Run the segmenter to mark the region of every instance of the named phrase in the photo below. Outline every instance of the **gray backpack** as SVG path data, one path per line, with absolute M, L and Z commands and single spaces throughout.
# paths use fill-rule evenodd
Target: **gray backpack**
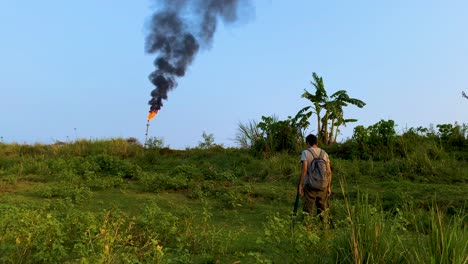
M 315 190 L 325 191 L 329 184 L 329 178 L 327 164 L 324 158 L 325 152 L 321 149 L 318 158 L 314 153 L 314 152 L 309 149 L 307 149 L 312 155 L 314 159 L 309 163 L 308 170 L 308 176 L 306 182 L 308 186 Z

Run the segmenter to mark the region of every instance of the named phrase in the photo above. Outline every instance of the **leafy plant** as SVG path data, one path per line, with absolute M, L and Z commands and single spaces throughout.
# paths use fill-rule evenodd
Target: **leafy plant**
M 2 212 L 0 220 L 0 227 L 2 230 L 0 237 L 0 261 L 7 263 L 14 261 L 17 263 L 45 263 L 60 262 L 66 255 L 66 251 L 64 246 L 64 242 L 67 238 L 63 230 L 63 226 L 60 220 L 54 215 L 48 212 L 32 210 L 12 208 Z
M 152 137 L 148 138 L 145 144 L 145 147 L 148 149 L 161 149 L 165 147 L 166 147 L 163 138 L 155 137 Z
M 294 229 L 291 229 L 291 219 L 288 217 L 281 216 L 277 213 L 268 216 L 264 225 L 264 236 L 257 238 L 257 243 L 263 246 L 268 250 L 268 254 L 271 258 L 268 260 L 274 263 L 306 263 L 312 259 L 315 259 L 318 263 L 320 258 L 320 251 L 324 249 L 317 232 L 311 231 L 311 225 L 307 221 L 313 219 L 308 219 L 303 223 L 299 223 L 295 225 Z
M 201 141 L 199 142 L 198 147 L 202 149 L 207 149 L 211 148 L 215 145 L 214 142 L 214 136 L 211 132 L 211 134 L 206 134 L 208 133 L 204 132 L 202 134 L 203 141 Z
M 268 117 L 262 116 L 262 121 L 258 123 L 258 127 L 262 133 L 263 141 L 257 141 L 253 147 L 257 150 L 262 150 L 265 152 L 278 152 L 285 151 L 289 152 L 298 151 L 298 150 L 302 144 L 303 138 L 301 132 L 302 127 L 299 127 L 290 117 L 285 120 L 278 120 L 276 116 Z
M 308 99 L 312 104 L 311 106 L 307 106 L 301 109 L 297 114 L 306 114 L 309 116 L 315 113 L 317 120 L 317 133 L 318 137 L 323 143 L 328 144 L 335 143 L 340 130 L 339 127 L 345 125 L 350 122 L 356 122 L 356 119 L 345 119 L 343 108 L 350 104 L 361 108 L 365 106 L 364 102 L 358 99 L 349 97 L 346 90 L 339 90 L 329 97 L 325 89 L 323 78 L 319 76 L 314 72 L 312 75 L 313 79 L 311 83 L 315 89 L 315 93 L 313 94 L 306 90 L 303 93 L 302 97 Z M 322 116 L 322 110 L 326 111 Z
M 239 144 L 241 148 L 250 148 L 257 144 L 261 139 L 262 141 L 262 133 L 256 121 L 253 120 L 246 123 L 240 123 L 238 124 L 238 128 L 235 139 L 238 144 Z

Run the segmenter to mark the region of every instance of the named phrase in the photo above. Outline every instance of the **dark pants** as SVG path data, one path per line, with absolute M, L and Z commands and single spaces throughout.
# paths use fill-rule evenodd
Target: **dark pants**
M 318 208 L 317 209 L 317 214 L 319 214 L 321 219 L 322 217 L 321 213 L 327 210 L 328 208 L 328 194 L 327 190 L 323 191 L 314 190 L 309 187 L 310 186 L 305 185 L 304 188 L 304 204 L 303 211 L 308 213 L 312 216 L 314 212 L 314 207 Z

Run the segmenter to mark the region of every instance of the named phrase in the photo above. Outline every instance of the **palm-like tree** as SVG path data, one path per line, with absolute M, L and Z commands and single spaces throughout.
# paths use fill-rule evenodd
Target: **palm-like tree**
M 329 134 L 325 128 L 325 136 L 324 140 L 329 144 L 336 142 L 336 139 L 339 132 L 339 127 L 347 123 L 352 122 L 356 122 L 358 119 L 345 119 L 344 116 L 343 108 L 350 104 L 361 108 L 365 106 L 364 102 L 358 99 L 349 97 L 349 96 L 345 90 L 340 90 L 331 96 L 332 100 L 328 101 L 326 109 L 329 113 L 325 115 L 326 119 L 324 121 L 328 123 L 329 121 L 331 126 Z
M 314 72 L 312 75 L 314 80 L 310 82 L 315 88 L 315 94 L 312 94 L 305 89 L 302 98 L 308 99 L 313 105 L 305 107 L 298 112 L 298 115 L 306 113 L 310 116 L 311 114 L 315 113 L 317 117 L 317 132 L 320 133 L 321 129 L 321 115 L 320 117 L 321 112 L 324 107 L 328 97 L 324 86 L 323 79 Z M 314 110 L 309 111 L 312 106 Z
M 298 115 L 308 115 L 315 114 L 317 117 L 317 133 L 322 142 L 326 144 L 330 144 L 336 141 L 340 126 L 345 125 L 350 122 L 356 122 L 356 119 L 344 119 L 343 107 L 348 106 L 349 104 L 357 106 L 361 108 L 366 105 L 364 102 L 358 99 L 349 97 L 349 96 L 345 90 L 338 91 L 329 98 L 327 95 L 324 85 L 323 79 L 314 72 L 313 75 L 313 80 L 311 83 L 315 88 L 315 94 L 310 93 L 306 89 L 302 97 L 308 99 L 313 105 L 305 107 L 298 112 Z M 321 117 L 321 111 L 325 109 L 325 114 Z

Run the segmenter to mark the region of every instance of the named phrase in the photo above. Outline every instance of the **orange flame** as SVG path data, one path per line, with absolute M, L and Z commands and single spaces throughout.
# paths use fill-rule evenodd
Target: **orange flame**
M 157 110 L 153 110 L 149 112 L 148 117 L 148 121 L 149 121 L 155 117 L 158 111 Z

